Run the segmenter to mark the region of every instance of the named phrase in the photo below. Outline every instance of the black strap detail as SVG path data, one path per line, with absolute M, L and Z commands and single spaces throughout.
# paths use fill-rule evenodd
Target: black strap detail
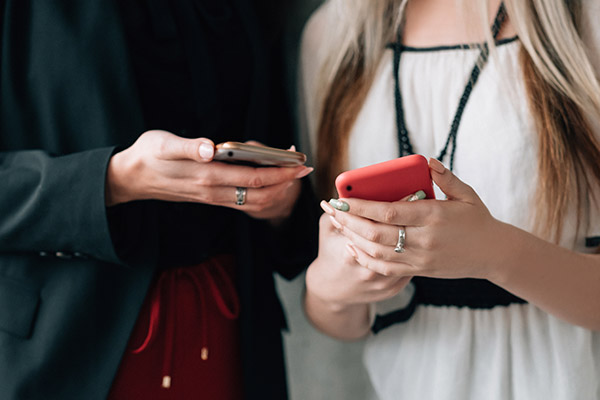
M 451 145 L 450 161 L 449 166 L 453 171 L 454 158 L 456 147 L 456 137 L 465 107 L 472 91 L 480 75 L 481 71 L 487 63 L 489 56 L 489 47 L 486 43 L 481 46 L 481 50 L 459 102 L 459 104 L 451 125 L 445 144 L 437 159 L 442 161 Z M 394 54 L 393 59 L 394 88 L 397 132 L 399 141 L 399 157 L 414 154 L 406 126 L 399 82 L 399 67 L 401 55 L 403 48 L 402 42 L 401 29 L 398 29 L 396 41 L 393 45 Z M 494 40 L 496 40 L 506 16 L 506 11 L 503 1 L 500 5 L 491 29 Z
M 600 246 L 600 236 L 597 236 L 593 237 L 586 237 L 585 240 L 585 246 L 589 248 L 592 248 Z
M 418 305 L 466 307 L 473 309 L 491 309 L 498 306 L 508 306 L 512 304 L 524 304 L 528 302 L 485 280 L 468 278 L 462 279 L 442 279 L 419 277 L 415 277 L 412 281 L 415 286 L 415 293 L 411 301 L 405 308 L 382 315 L 377 315 L 371 329 L 375 334 L 389 326 L 407 321 L 414 313 Z

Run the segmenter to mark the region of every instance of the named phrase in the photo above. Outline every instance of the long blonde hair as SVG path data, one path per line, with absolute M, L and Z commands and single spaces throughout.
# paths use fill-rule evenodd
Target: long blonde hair
M 600 147 L 585 116 L 600 116 L 600 86 L 578 30 L 581 13 L 581 0 L 505 0 L 508 16 L 521 41 L 520 61 L 529 102 L 539 136 L 538 186 L 536 200 L 535 230 L 538 234 L 559 240 L 568 206 L 575 196 L 578 213 L 577 218 L 578 224 L 583 218 L 580 210 L 595 184 L 600 183 Z M 340 19 L 331 25 L 327 44 L 330 56 L 323 66 L 320 87 L 325 89 L 316 95 L 319 108 L 317 164 L 318 191 L 325 196 L 331 194 L 333 179 L 347 166 L 347 148 L 349 134 L 368 92 L 387 43 L 394 41 L 396 32 L 401 26 L 407 0 L 329 0 L 337 10 Z M 482 27 L 487 25 L 488 1 L 482 1 Z M 486 39 L 493 49 L 493 38 L 486 28 Z

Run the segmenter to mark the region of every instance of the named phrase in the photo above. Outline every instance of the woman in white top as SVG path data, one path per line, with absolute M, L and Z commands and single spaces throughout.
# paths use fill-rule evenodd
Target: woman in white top
M 319 175 L 316 182 L 322 196 L 331 196 L 337 173 L 415 152 L 428 157 L 438 200 L 415 197 L 392 203 L 347 199 L 322 202 L 319 254 L 307 271 L 305 306 L 308 317 L 323 332 L 342 339 L 368 338 L 364 359 L 375 390 L 381 399 L 600 399 L 600 255 L 596 254 L 600 245 L 600 83 L 600 3 L 592 0 L 489 0 L 469 9 L 461 0 L 330 0 L 315 14 L 304 31 L 302 77 L 308 136 Z

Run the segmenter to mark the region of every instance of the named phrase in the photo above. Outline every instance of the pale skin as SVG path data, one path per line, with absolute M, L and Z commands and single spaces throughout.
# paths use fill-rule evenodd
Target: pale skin
M 110 206 L 136 200 L 152 199 L 177 202 L 194 202 L 238 209 L 257 219 L 264 219 L 275 224 L 288 217 L 299 194 L 301 185 L 299 179 L 309 174 L 313 169 L 305 166 L 282 168 L 257 168 L 246 166 L 227 164 L 213 160 L 214 144 L 211 140 L 204 138 L 192 139 L 182 138 L 166 131 L 154 130 L 143 133 L 132 146 L 114 155 L 109 162 L 106 183 L 106 205 Z M 247 187 L 246 204 L 236 205 L 236 187 Z
M 392 297 L 402 290 L 413 276 L 444 278 L 473 278 L 486 279 L 560 319 L 591 330 L 600 331 L 600 255 L 584 254 L 568 250 L 494 218 L 474 190 L 436 160 L 432 158 L 429 163 L 433 180 L 447 196 L 448 200 L 425 200 L 384 203 L 353 199 L 342 199 L 350 206 L 347 212 L 336 210 L 326 202 L 320 203 L 325 213 L 321 220 L 318 256 L 306 271 L 305 309 L 308 317 L 318 329 L 336 338 L 352 340 L 361 338 L 369 334 L 369 304 Z M 448 13 L 448 4 L 457 4 L 444 0 L 421 0 L 408 3 L 407 20 L 418 19 L 422 25 L 418 27 L 407 23 L 404 35 L 407 44 L 425 46 L 448 44 L 435 35 L 434 24 L 444 18 L 438 12 Z M 394 253 L 399 227 L 406 227 L 405 253 Z M 460 35 L 465 31 L 454 28 L 454 43 L 476 42 L 478 38 Z M 428 31 L 428 38 L 418 34 Z M 510 24 L 505 31 L 510 32 Z

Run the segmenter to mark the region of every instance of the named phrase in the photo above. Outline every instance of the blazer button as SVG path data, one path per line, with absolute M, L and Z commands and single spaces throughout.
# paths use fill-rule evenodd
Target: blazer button
M 62 252 L 59 251 L 55 253 L 55 256 L 59 258 L 68 259 L 72 258 L 73 257 L 69 254 L 64 252 Z

